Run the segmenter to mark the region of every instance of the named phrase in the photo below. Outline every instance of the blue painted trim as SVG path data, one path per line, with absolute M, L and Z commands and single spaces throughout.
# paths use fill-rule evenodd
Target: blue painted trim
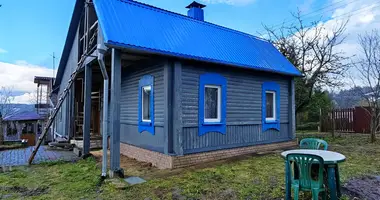
M 263 132 L 270 129 L 274 129 L 280 131 L 280 88 L 278 84 L 274 82 L 264 82 L 262 85 L 262 132 Z M 275 92 L 275 98 L 276 106 L 275 115 L 276 119 L 274 120 L 266 120 L 266 91 L 271 91 Z
M 227 92 L 226 89 L 227 83 L 226 79 L 222 76 L 218 74 L 212 73 L 208 73 L 200 75 L 199 88 L 199 102 L 198 109 L 199 107 L 198 114 L 199 112 L 198 119 L 199 123 L 198 124 L 199 130 L 198 135 L 201 136 L 209 132 L 218 132 L 224 134 L 226 133 L 226 96 Z M 204 121 L 204 93 L 205 85 L 216 85 L 221 87 L 221 121 L 219 122 L 212 122 L 212 123 Z
M 142 77 L 139 82 L 139 94 L 138 113 L 138 130 L 141 134 L 144 131 L 150 132 L 153 136 L 155 134 L 154 123 L 154 118 L 155 120 L 154 113 L 154 85 L 153 87 L 154 81 L 154 77 L 150 75 L 146 75 Z M 151 122 L 143 122 L 142 119 L 142 87 L 144 87 L 145 86 L 151 86 L 151 90 L 150 109 L 150 118 Z
M 195 60 L 216 64 L 220 64 L 247 69 L 273 73 L 298 77 L 304 76 L 298 70 L 295 72 L 288 72 L 276 70 L 272 70 L 264 68 L 257 66 L 246 65 L 233 62 L 229 62 L 215 59 L 208 58 L 184 54 L 156 49 L 148 48 L 132 45 L 121 43 L 106 39 L 106 36 L 105 39 L 105 45 L 109 47 L 114 47 L 128 50 L 135 51 L 142 53 L 149 53 L 167 56 L 177 57 L 190 60 Z

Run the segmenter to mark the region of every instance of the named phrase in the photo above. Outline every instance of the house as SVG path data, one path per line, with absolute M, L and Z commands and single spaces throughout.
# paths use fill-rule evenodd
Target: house
M 285 148 L 295 144 L 294 77 L 300 76 L 300 72 L 269 42 L 251 35 L 210 23 L 204 20 L 205 5 L 194 2 L 187 6 L 188 11 L 187 16 L 130 0 L 95 0 L 86 2 L 77 0 L 60 63 L 54 87 L 58 96 L 64 92 L 72 73 L 80 67 L 66 98 L 55 120 L 56 134 L 65 139 L 82 143 L 83 153 L 88 153 L 93 141 L 101 140 L 102 131 L 110 135 L 111 171 L 120 170 L 120 154 L 151 163 L 160 168 L 176 168 L 228 157 L 272 149 Z M 108 91 L 108 83 L 112 87 Z
M 35 142 L 39 135 L 39 130 L 40 122 L 43 118 L 38 114 L 34 111 L 23 110 L 23 111 L 16 112 L 11 115 L 2 118 L 0 113 L 0 126 L 3 130 L 0 131 L 3 133 L 3 142 L 20 142 L 23 140 L 27 140 L 28 145 L 31 146 L 35 145 Z

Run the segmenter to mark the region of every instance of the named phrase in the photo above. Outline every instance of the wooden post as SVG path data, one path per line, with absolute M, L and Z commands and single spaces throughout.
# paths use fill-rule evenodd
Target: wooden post
M 38 121 L 39 120 L 35 121 L 34 125 L 34 129 L 33 131 L 35 134 L 35 143 L 37 143 L 39 135 L 38 137 Z
M 92 69 L 90 65 L 85 65 L 85 78 L 84 97 L 84 116 L 83 123 L 84 121 L 83 130 L 83 155 L 85 156 L 89 154 L 90 152 L 90 131 L 91 125 L 90 127 L 91 119 L 91 101 L 92 81 Z
M 333 108 L 332 113 L 332 136 L 334 139 L 335 135 L 335 111 Z
M 165 144 L 164 149 L 164 154 L 168 154 L 173 152 L 173 134 L 172 125 L 171 123 L 173 119 L 172 116 L 173 111 L 172 102 L 172 91 L 173 89 L 172 84 L 173 86 L 172 81 L 173 67 L 171 63 L 167 62 L 166 63 L 164 67 L 164 119 L 164 128 L 165 132 L 164 139 Z
M 182 110 L 182 105 L 181 101 L 182 89 L 182 64 L 179 62 L 175 62 L 174 65 L 174 73 L 173 78 L 174 82 L 173 87 L 174 87 L 173 92 L 174 92 L 173 97 L 173 132 L 174 150 L 177 155 L 182 155 L 184 154 L 183 145 L 183 131 Z
M 296 127 L 295 110 L 295 92 L 294 79 L 291 79 L 289 85 L 289 96 L 288 113 L 289 127 L 288 129 L 289 133 L 289 138 L 294 140 L 296 136 Z
M 110 173 L 110 177 L 113 177 L 116 173 L 123 177 L 123 172 L 120 168 L 120 104 L 121 82 L 121 58 L 120 51 L 112 48 L 112 55 L 111 78 L 111 131 L 112 131 L 110 139 L 110 166 L 111 170 Z

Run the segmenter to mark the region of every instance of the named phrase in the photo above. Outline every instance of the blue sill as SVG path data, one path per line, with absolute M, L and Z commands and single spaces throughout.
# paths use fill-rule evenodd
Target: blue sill
M 274 124 L 278 123 L 278 120 L 265 120 L 265 123 L 268 124 Z
M 151 124 L 153 123 L 149 122 L 140 121 L 140 124 L 138 125 L 147 126 L 151 126 Z
M 222 125 L 225 123 L 217 122 L 203 122 L 202 125 L 205 126 L 213 126 Z

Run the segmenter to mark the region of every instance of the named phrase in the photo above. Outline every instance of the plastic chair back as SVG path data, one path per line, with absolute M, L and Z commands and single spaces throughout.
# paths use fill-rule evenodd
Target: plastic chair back
M 305 138 L 300 141 L 300 148 L 303 149 L 312 149 L 319 150 L 323 145 L 323 150 L 327 150 L 328 148 L 328 144 L 325 140 L 313 138 Z

